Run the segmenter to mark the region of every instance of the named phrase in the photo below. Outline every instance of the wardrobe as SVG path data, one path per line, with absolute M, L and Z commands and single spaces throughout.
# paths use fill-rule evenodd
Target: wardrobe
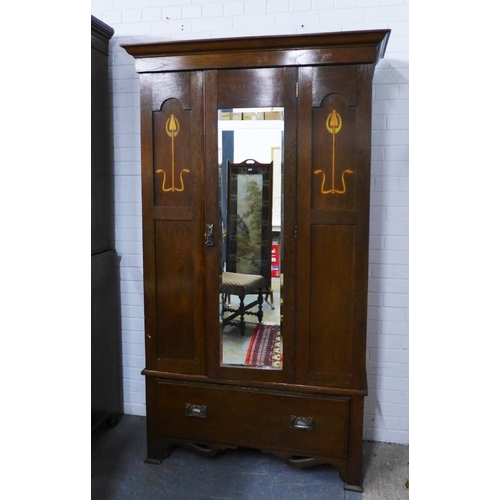
M 113 212 L 112 208 L 110 111 L 109 42 L 114 33 L 113 29 L 95 17 L 91 15 L 91 419 L 92 433 L 117 424 L 123 413 L 121 353 L 121 342 L 119 318 L 118 256 L 113 245 Z
M 145 325 L 147 432 L 147 462 L 160 463 L 178 446 L 186 446 L 208 456 L 226 448 L 251 447 L 276 455 L 297 468 L 326 463 L 336 466 L 346 488 L 361 491 L 363 406 L 367 390 L 365 362 L 366 338 L 372 102 L 372 82 L 375 66 L 384 54 L 390 30 L 161 42 L 122 45 L 134 58 L 140 86 Z M 237 262 L 253 262 L 260 250 L 259 230 L 252 230 L 262 205 L 256 205 L 264 188 L 254 166 L 272 164 L 272 213 L 273 252 L 279 255 L 279 265 L 273 268 L 272 300 L 262 299 L 264 309 L 274 316 L 274 323 L 244 315 L 242 332 L 221 320 L 230 302 L 233 307 L 241 301 L 227 293 L 227 245 L 232 233 L 229 210 L 237 202 L 241 254 Z M 275 365 L 250 365 L 225 358 L 229 342 L 256 342 L 254 333 L 273 330 Z M 228 167 L 234 162 L 244 166 L 237 195 L 228 183 Z M 249 280 L 240 282 L 244 302 L 254 293 Z M 252 271 L 242 267 L 236 277 L 252 278 Z

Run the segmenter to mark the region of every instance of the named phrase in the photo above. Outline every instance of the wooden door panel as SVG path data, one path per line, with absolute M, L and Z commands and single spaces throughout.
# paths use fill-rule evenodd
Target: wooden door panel
M 311 229 L 311 248 L 310 271 L 311 286 L 309 299 L 310 303 L 309 372 L 318 376 L 350 376 L 351 345 L 353 329 L 353 304 L 354 292 L 353 271 L 354 225 L 313 225 Z
M 149 113 L 143 112 L 143 200 L 145 299 L 146 313 L 147 369 L 196 374 L 204 373 L 204 336 L 199 333 L 204 331 L 204 282 L 203 273 L 205 258 L 203 239 L 205 197 L 203 192 L 204 184 L 203 86 L 201 72 L 187 72 L 180 74 L 165 74 L 151 80 L 150 95 L 143 96 L 143 102 L 147 104 Z
M 196 329 L 196 316 L 195 311 L 201 303 L 199 293 L 201 286 L 201 278 L 195 274 L 192 264 L 194 252 L 199 249 L 190 246 L 196 240 L 191 221 L 157 221 L 155 225 L 156 268 L 157 275 L 156 286 L 156 293 L 157 355 L 160 360 L 169 360 L 172 365 L 176 362 L 190 363 L 195 357 L 195 340 L 192 334 Z
M 297 381 L 306 384 L 332 386 L 364 390 L 364 360 L 366 320 L 366 288 L 370 160 L 364 144 L 370 129 L 371 119 L 365 74 L 367 69 L 357 65 L 347 66 L 307 68 L 301 69 L 299 78 L 298 137 L 299 167 L 298 171 L 297 252 Z

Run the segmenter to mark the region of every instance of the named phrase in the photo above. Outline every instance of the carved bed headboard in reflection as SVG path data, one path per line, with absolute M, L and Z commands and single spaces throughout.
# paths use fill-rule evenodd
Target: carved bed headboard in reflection
M 227 224 L 226 271 L 247 274 L 258 274 L 264 276 L 268 290 L 271 284 L 271 255 L 272 233 L 272 175 L 273 163 L 260 163 L 254 160 L 246 160 L 240 163 L 234 163 L 228 160 L 227 187 Z

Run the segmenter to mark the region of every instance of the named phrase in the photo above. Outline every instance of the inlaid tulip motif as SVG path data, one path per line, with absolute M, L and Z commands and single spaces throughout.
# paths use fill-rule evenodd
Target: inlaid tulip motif
M 342 127 L 342 119 L 340 114 L 334 109 L 328 116 L 326 122 L 326 128 L 329 133 L 332 134 L 332 156 L 331 179 L 331 189 L 325 189 L 326 175 L 324 171 L 319 169 L 314 171 L 314 174 L 322 174 L 321 193 L 324 194 L 344 194 L 346 191 L 345 175 L 354 173 L 351 169 L 344 170 L 341 175 L 342 189 L 335 189 L 335 160 L 336 140 L 336 136 L 340 131 Z
M 175 178 L 175 139 L 179 133 L 180 129 L 179 120 L 172 114 L 166 121 L 165 128 L 166 133 L 171 139 L 171 186 L 166 187 L 167 176 L 165 171 L 161 169 L 156 170 L 156 173 L 163 173 L 162 190 L 165 192 L 180 192 L 184 191 L 184 187 L 183 174 L 191 171 L 188 169 L 182 169 L 179 175 L 180 187 L 176 187 Z

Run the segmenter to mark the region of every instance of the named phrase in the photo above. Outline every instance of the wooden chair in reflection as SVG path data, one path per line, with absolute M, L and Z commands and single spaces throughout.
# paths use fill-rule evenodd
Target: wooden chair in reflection
M 263 290 L 265 283 L 264 277 L 259 275 L 224 272 L 222 275 L 221 288 L 222 298 L 223 326 L 230 324 L 240 327 L 242 337 L 245 332 L 245 315 L 253 315 L 257 316 L 258 322 L 262 323 L 263 313 L 262 307 L 263 299 Z M 240 300 L 239 308 L 237 309 L 230 307 L 228 299 L 232 295 L 237 295 Z M 245 299 L 247 295 L 257 293 L 258 297 L 255 301 L 245 304 Z M 257 312 L 250 310 L 257 305 L 259 307 Z M 230 316 L 224 316 L 225 312 L 229 312 Z M 239 315 L 239 321 L 235 320 Z
M 223 324 L 234 324 L 235 318 L 240 316 L 238 325 L 243 336 L 245 327 L 244 314 L 254 314 L 262 322 L 262 308 L 263 296 L 274 310 L 274 302 L 271 278 L 272 216 L 272 175 L 273 163 L 260 163 L 254 160 L 246 160 L 240 163 L 227 162 L 227 208 L 226 271 L 222 277 L 221 293 L 223 294 Z M 237 295 L 240 299 L 239 309 L 231 308 L 231 295 Z M 244 303 L 246 296 L 257 294 L 257 299 L 248 305 Z M 254 305 L 258 305 L 258 313 L 249 311 Z M 224 318 L 224 312 L 232 312 L 228 317 Z

